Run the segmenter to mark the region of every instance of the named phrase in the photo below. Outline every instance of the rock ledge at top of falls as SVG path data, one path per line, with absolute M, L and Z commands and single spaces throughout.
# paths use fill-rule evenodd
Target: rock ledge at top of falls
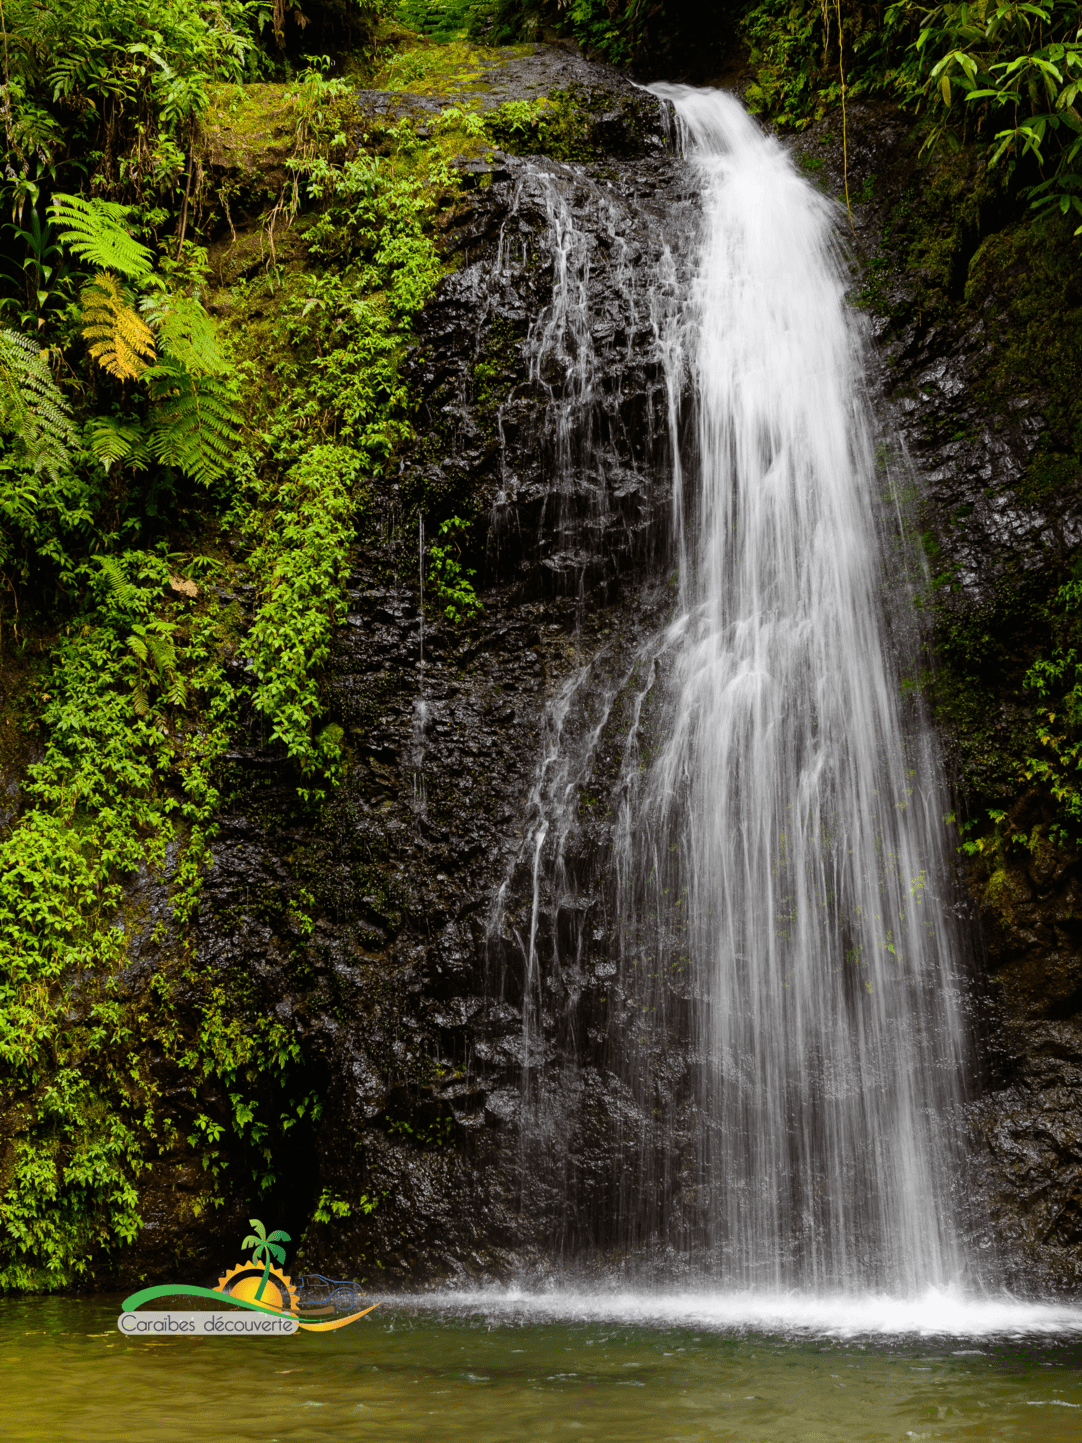
M 562 150 L 575 153 L 575 163 L 590 171 L 602 167 L 610 184 L 621 179 L 609 162 L 666 156 L 670 150 L 661 101 L 614 68 L 552 43 L 488 52 L 485 67 L 451 75 L 440 89 L 359 89 L 336 101 L 336 122 L 354 145 L 366 143 L 365 124 L 387 125 L 407 117 L 413 120 L 420 142 L 430 137 L 425 122 L 456 106 L 489 113 L 509 102 L 553 98 L 559 110 Z M 295 93 L 282 83 L 226 88 L 211 107 L 201 133 L 196 190 L 208 204 L 221 206 L 229 226 L 208 249 L 212 273 L 222 288 L 266 265 L 268 254 L 295 264 L 299 236 L 291 229 L 289 196 L 295 185 L 296 133 Z M 451 163 L 470 181 L 484 181 L 508 159 L 496 145 L 474 142 L 469 154 Z M 228 309 L 228 293 L 215 298 L 214 307 Z
M 601 61 L 588 59 L 574 49 L 556 44 L 536 44 L 531 53 L 523 54 L 523 46 L 497 52 L 498 62 L 482 70 L 476 79 L 458 89 L 453 86 L 438 94 L 401 90 L 387 91 L 363 89 L 356 92 L 362 109 L 397 119 L 404 114 L 433 113 L 449 105 L 469 103 L 484 112 L 514 101 L 533 101 L 559 91 L 572 90 L 608 92 L 615 102 L 651 102 L 653 98 L 616 68 Z

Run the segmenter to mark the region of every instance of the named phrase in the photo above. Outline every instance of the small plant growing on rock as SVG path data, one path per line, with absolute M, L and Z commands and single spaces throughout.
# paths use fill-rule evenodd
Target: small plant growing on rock
M 471 583 L 477 572 L 462 566 L 460 535 L 468 530 L 469 523 L 461 517 L 453 516 L 442 523 L 438 533 L 438 540 L 429 547 L 427 580 L 444 616 L 454 624 L 473 619 L 482 613 L 483 607 Z

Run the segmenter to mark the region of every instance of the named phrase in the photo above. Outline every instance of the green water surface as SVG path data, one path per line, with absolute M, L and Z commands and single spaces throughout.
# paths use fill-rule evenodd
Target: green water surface
M 122 1443 L 201 1443 L 206 1440 L 314 1443 L 332 1440 L 418 1440 L 431 1443 L 502 1443 L 506 1440 L 573 1440 L 578 1443 L 687 1443 L 758 1440 L 768 1443 L 877 1443 L 881 1440 L 967 1440 L 971 1443 L 1080 1443 L 1082 1436 L 1082 1338 L 873 1340 L 735 1334 L 699 1328 L 542 1321 L 385 1305 L 371 1317 L 331 1335 L 276 1338 L 129 1339 L 115 1331 L 120 1299 L 86 1301 L 50 1299 L 0 1302 L 0 1376 L 3 1380 L 2 1435 L 8 1443 Z

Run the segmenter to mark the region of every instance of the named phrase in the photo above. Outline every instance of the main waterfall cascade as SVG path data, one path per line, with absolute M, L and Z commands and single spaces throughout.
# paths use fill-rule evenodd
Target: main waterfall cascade
M 724 92 L 652 86 L 674 108 L 686 158 L 702 189 L 698 254 L 680 305 L 661 304 L 653 318 L 654 347 L 669 391 L 672 438 L 672 555 L 666 617 L 624 651 L 576 673 L 550 707 L 548 739 L 519 860 L 534 888 L 529 931 L 517 934 L 523 957 L 523 1190 L 556 1185 L 567 1132 L 540 1038 L 545 972 L 580 966 L 558 923 L 544 943 L 538 925 L 546 894 L 555 912 L 583 911 L 564 851 L 598 760 L 599 740 L 619 712 L 622 737 L 611 798 L 614 840 L 606 863 L 610 945 L 623 1007 L 605 1063 L 629 1100 L 623 1135 L 612 1139 L 613 1176 L 590 1196 L 609 1211 L 609 1253 L 654 1248 L 715 1286 L 739 1289 L 915 1293 L 972 1278 L 953 1192 L 959 1151 L 952 1120 L 964 1100 L 969 1052 L 959 949 L 948 904 L 947 803 L 933 743 L 918 715 L 904 718 L 898 664 L 887 638 L 883 483 L 877 471 L 859 325 L 844 301 L 849 278 L 838 243 L 838 209 L 799 176 L 787 154 Z M 557 349 L 571 332 L 558 267 L 553 311 L 537 326 L 542 348 Z M 678 1083 L 665 1046 L 679 1033 L 691 1059 Z M 581 342 L 568 390 L 583 389 Z

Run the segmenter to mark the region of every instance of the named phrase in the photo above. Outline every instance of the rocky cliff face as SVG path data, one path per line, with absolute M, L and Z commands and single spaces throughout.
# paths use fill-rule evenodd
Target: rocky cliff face
M 650 1151 L 673 1194 L 696 1126 L 680 1089 L 693 1061 L 671 1034 L 684 1002 L 674 982 L 669 1036 L 655 1035 L 652 1092 L 630 1089 L 617 1061 L 630 1023 L 613 953 L 603 877 L 612 821 L 597 804 L 630 724 L 628 655 L 637 631 L 665 613 L 670 394 L 683 382 L 666 367 L 663 326 L 677 296 L 696 200 L 656 102 L 604 67 L 544 50 L 513 77 L 524 94 L 574 82 L 590 96 L 596 159 L 573 164 L 504 155 L 468 166 L 473 187 L 443 239 L 460 264 L 425 311 L 407 367 L 417 402 L 416 441 L 381 504 L 376 534 L 358 552 L 326 685 L 347 741 L 346 778 L 315 821 L 255 726 L 231 757 L 230 785 L 196 938 L 221 987 L 288 1021 L 303 1048 L 305 1080 L 323 1099 L 289 1134 L 273 1202 L 296 1235 L 308 1223 L 298 1263 L 390 1284 L 505 1275 L 519 1265 L 610 1248 L 622 1166 Z M 956 620 L 984 616 L 1007 578 L 1059 563 L 1078 539 L 1077 491 L 1026 487 L 1036 459 L 1051 453 L 1041 388 L 997 384 L 1012 337 L 1012 260 L 991 265 L 1005 202 L 992 193 L 974 216 L 920 170 L 903 117 L 850 109 L 848 166 L 863 290 L 877 336 L 877 383 L 919 476 L 931 573 L 950 573 L 947 612 Z M 1077 858 L 1049 845 L 1028 861 L 978 862 L 965 883 L 989 978 L 986 1093 L 974 1109 L 981 1178 L 1018 1280 L 1072 1284 L 1082 1252 L 1082 929 Z M 248 1212 L 243 1196 L 212 1217 L 192 1215 L 205 1180 L 181 1147 L 144 1184 L 149 1230 L 126 1261 L 126 1272 L 209 1265 Z M 486 613 L 480 623 L 457 627 L 424 605 L 420 573 L 425 517 L 457 505 L 479 518 L 465 563 L 476 570 Z M 577 907 L 535 870 L 534 842 L 557 785 L 576 790 L 562 853 L 576 878 Z M 962 711 L 938 708 L 960 787 L 971 789 L 986 749 Z M 547 1156 L 523 1125 L 522 1071 L 525 1058 L 545 1061 L 540 1108 L 565 1147 Z M 802 136 L 796 153 L 808 172 L 841 189 L 838 127 L 824 123 Z M 160 898 L 146 882 L 147 940 L 134 966 L 153 971 Z M 575 733 L 589 736 L 597 771 L 590 785 L 574 771 Z M 653 1201 L 656 1222 L 695 1202 Z M 981 727 L 1010 731 L 1007 713 L 979 718 Z M 241 621 L 249 604 L 242 586 L 231 595 Z M 552 773 L 558 732 L 568 770 Z M 404 103 L 371 94 L 371 107 Z

